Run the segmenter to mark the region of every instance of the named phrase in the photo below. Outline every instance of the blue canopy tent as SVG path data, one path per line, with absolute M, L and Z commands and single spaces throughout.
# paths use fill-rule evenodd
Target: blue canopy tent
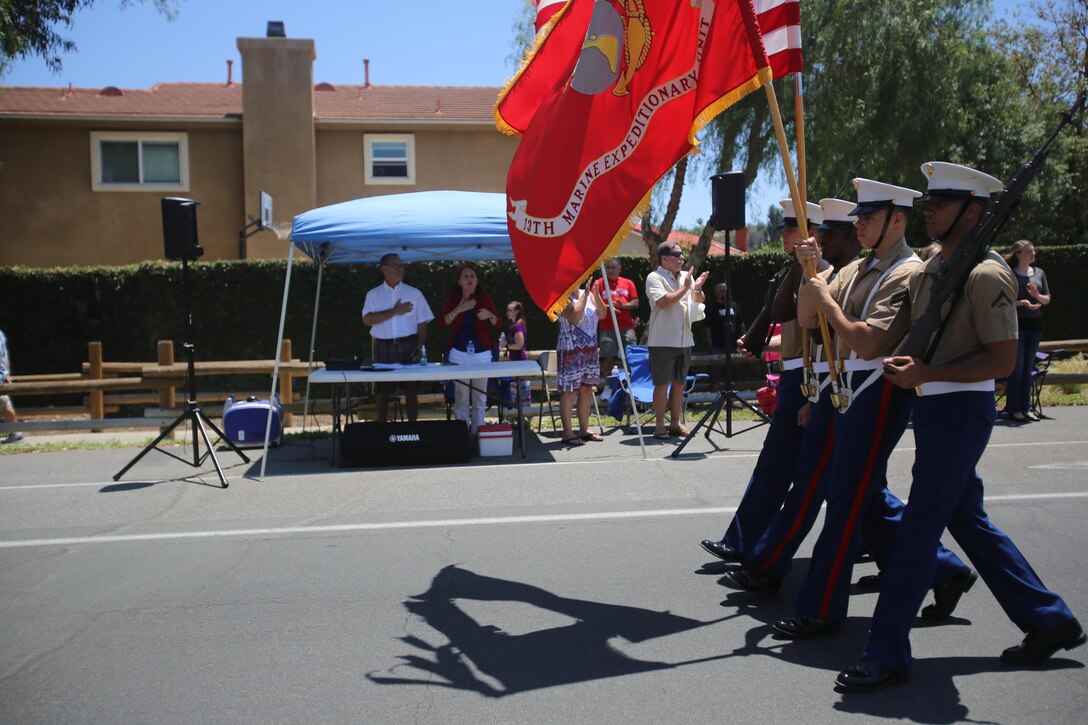
M 385 253 L 396 252 L 404 262 L 427 261 L 514 260 L 507 224 L 507 204 L 504 192 L 426 191 L 363 198 L 319 208 L 297 215 L 290 227 L 290 244 L 270 401 L 278 387 L 279 364 L 291 278 L 294 248 L 298 248 L 319 264 L 308 362 L 312 369 L 323 271 L 325 264 L 378 263 Z M 268 414 L 260 477 L 264 478 L 272 413 Z M 287 239 L 287 225 L 275 223 L 273 229 L 281 239 Z M 644 459 L 646 455 L 640 428 L 639 437 Z M 309 387 L 307 383 L 304 408 L 308 407 Z M 621 349 L 621 360 L 627 370 L 626 360 Z
M 271 399 L 278 387 L 279 363 L 293 263 L 293 254 L 296 247 L 318 263 L 318 277 L 315 297 L 313 323 L 308 360 L 312 368 L 323 271 L 326 264 L 378 263 L 383 254 L 395 252 L 406 262 L 462 260 L 471 261 L 514 259 L 507 228 L 506 199 L 503 193 L 442 190 L 369 197 L 318 208 L 297 215 L 290 226 L 290 244 L 273 374 Z M 268 417 L 261 473 L 264 477 L 272 413 Z M 280 238 L 287 239 L 287 225 L 277 223 L 272 227 Z M 304 405 L 308 405 L 309 390 L 307 386 Z
M 454 191 L 427 191 L 364 198 L 315 209 L 296 216 L 292 225 L 291 240 L 295 246 L 321 264 L 360 263 L 376 263 L 384 253 L 395 252 L 406 262 L 460 260 L 472 261 L 493 260 L 510 260 L 514 258 L 508 233 L 505 195 L 501 193 Z

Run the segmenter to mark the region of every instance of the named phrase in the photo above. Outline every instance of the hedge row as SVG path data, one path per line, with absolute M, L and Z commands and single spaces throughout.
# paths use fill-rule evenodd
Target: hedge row
M 181 266 L 176 263 L 147 263 L 122 267 L 37 269 L 17 267 L 0 268 L 0 326 L 7 335 L 15 372 L 26 374 L 77 371 L 86 359 L 88 340 L 102 341 L 106 361 L 154 361 L 158 339 L 174 339 L 179 359 L 185 334 L 185 293 Z M 285 261 L 231 261 L 191 264 L 195 349 L 198 360 L 270 359 L 274 355 L 286 266 Z M 366 291 L 382 281 L 376 265 L 328 266 L 323 275 L 314 359 L 338 355 L 367 355 L 370 346 L 368 333 L 359 314 Z M 1045 339 L 1088 338 L 1088 321 L 1073 308 L 1079 273 L 1088 268 L 1088 247 L 1040 247 L 1038 262 L 1046 271 L 1055 298 L 1044 314 Z M 481 263 L 482 281 L 501 311 L 508 300 L 522 300 L 528 311 L 529 346 L 534 349 L 552 348 L 558 328 L 531 304 L 513 262 Z M 307 261 L 294 266 L 285 335 L 293 341 L 295 356 L 305 360 L 312 329 L 317 268 Z M 748 321 L 757 313 L 769 278 L 784 262 L 782 253 L 758 253 L 733 258 L 733 293 Z M 457 262 L 409 264 L 405 281 L 420 288 L 436 312 L 452 288 Z M 624 274 L 640 284 L 650 270 L 648 257 L 624 258 Z M 435 359 L 442 349 L 446 332 L 432 325 L 428 335 L 428 350 Z M 707 264 L 712 280 L 723 279 L 723 259 L 715 256 Z M 644 298 L 638 315 L 645 321 L 650 311 Z M 696 331 L 697 349 L 705 347 L 705 334 Z

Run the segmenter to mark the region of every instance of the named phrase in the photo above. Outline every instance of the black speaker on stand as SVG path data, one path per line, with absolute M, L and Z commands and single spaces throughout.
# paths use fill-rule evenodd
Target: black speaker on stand
M 195 356 L 193 342 L 193 300 L 189 261 L 198 259 L 203 253 L 203 248 L 198 245 L 196 218 L 196 208 L 198 201 L 176 197 L 165 197 L 161 199 L 165 255 L 167 259 L 182 261 L 186 311 L 186 339 L 183 345 L 187 358 L 187 385 L 188 397 L 185 410 L 153 441 L 149 444 L 120 471 L 112 479 L 116 481 L 145 455 L 154 449 L 196 468 L 200 468 L 206 459 L 211 459 L 223 488 L 228 487 L 227 481 L 215 454 L 214 445 L 209 436 L 206 427 L 210 429 L 248 464 L 249 459 L 229 438 L 204 415 L 196 400 Z M 157 446 L 184 422 L 190 423 L 192 438 L 192 461 Z M 202 439 L 207 451 L 202 455 L 199 448 Z
M 733 383 L 732 348 L 735 340 L 729 339 L 726 348 L 725 375 L 725 385 L 709 409 L 675 450 L 671 453 L 671 457 L 677 457 L 700 429 L 705 427 L 704 436 L 709 440 L 711 432 L 716 430 L 729 438 L 769 423 L 770 419 L 760 410 L 738 395 Z M 708 224 L 725 233 L 725 248 L 724 281 L 726 285 L 725 307 L 728 316 L 732 316 L 731 251 L 730 232 L 745 228 L 745 201 L 743 172 L 731 172 L 711 176 L 712 214 Z M 740 431 L 734 432 L 732 425 L 732 413 L 734 400 L 754 414 L 758 422 Z M 726 422 L 723 430 L 719 418 L 723 407 L 726 412 Z

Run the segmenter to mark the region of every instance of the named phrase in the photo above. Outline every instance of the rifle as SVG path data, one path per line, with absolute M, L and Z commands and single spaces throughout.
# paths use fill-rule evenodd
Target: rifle
M 762 307 L 749 327 L 748 331 L 742 338 L 744 348 L 754 356 L 759 357 L 772 336 L 771 329 L 771 311 L 774 300 L 782 284 L 787 277 L 795 261 L 791 258 L 771 277 L 765 296 Z M 752 339 L 748 338 L 754 333 L 759 336 Z
M 961 297 L 971 270 L 988 255 L 991 243 L 1018 206 L 1027 187 L 1047 158 L 1050 146 L 1064 127 L 1072 122 L 1073 116 L 1084 108 L 1088 92 L 1082 91 L 1075 103 L 1066 111 L 1061 113 L 1062 120 L 1029 161 L 1022 166 L 996 201 L 986 212 L 935 277 L 928 306 L 923 314 L 914 324 L 894 354 L 921 358 L 926 363 L 931 360 L 945 328 L 947 318 L 942 320 L 941 309 L 948 300 L 952 300 L 950 311 Z

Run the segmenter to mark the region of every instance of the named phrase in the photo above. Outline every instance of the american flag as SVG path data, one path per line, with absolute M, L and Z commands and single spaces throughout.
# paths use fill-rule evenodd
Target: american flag
M 800 13 L 799 0 L 754 0 L 754 7 L 765 49 L 771 65 L 773 77 L 778 78 L 790 73 L 802 73 L 802 63 Z
M 562 8 L 567 0 L 532 0 L 536 7 L 537 13 L 535 23 L 535 28 L 538 33 L 553 15 Z

